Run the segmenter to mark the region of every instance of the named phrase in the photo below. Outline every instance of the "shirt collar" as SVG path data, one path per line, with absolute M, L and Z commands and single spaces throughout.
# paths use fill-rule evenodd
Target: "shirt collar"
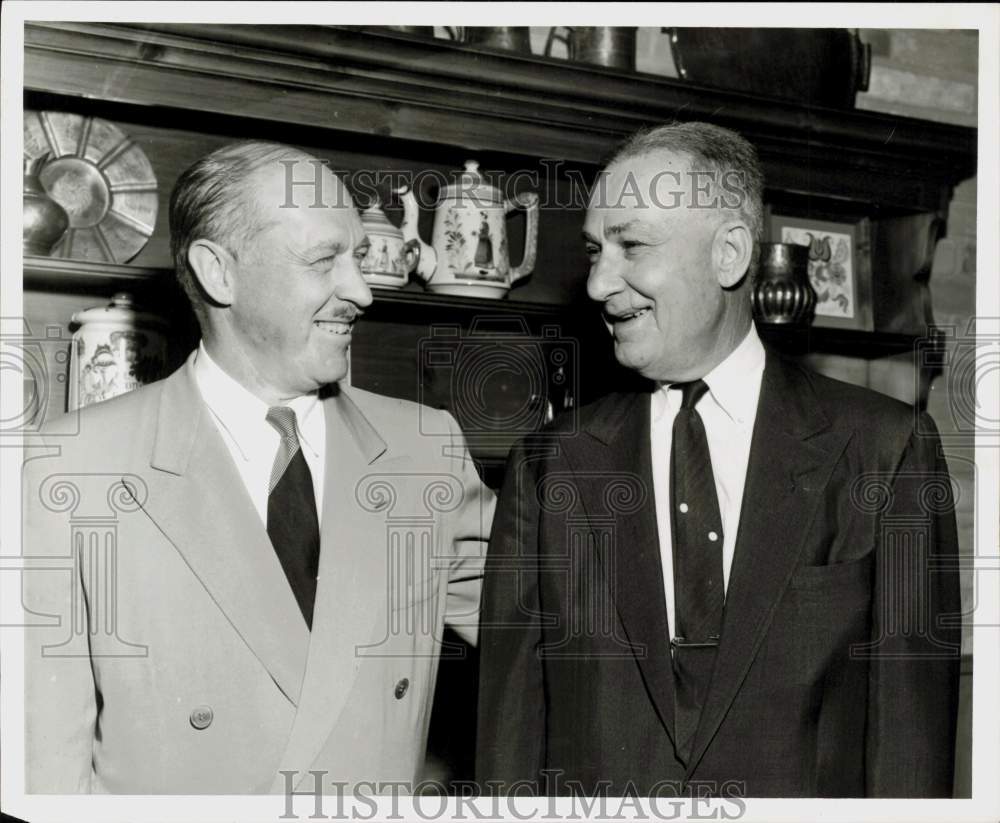
M 320 453 L 319 445 L 321 432 L 316 429 L 325 426 L 325 421 L 317 391 L 297 397 L 287 403 L 295 412 L 300 446 L 318 457 Z
M 756 330 L 755 324 L 751 323 L 748 333 L 737 347 L 720 363 L 702 378 L 708 386 L 711 397 L 733 422 L 743 425 L 752 421 L 755 415 L 759 385 L 765 362 L 765 351 Z M 653 411 L 655 417 L 661 416 L 668 406 L 672 408 L 679 407 L 680 396 L 677 391 L 669 392 L 672 384 L 662 383 L 656 393 Z
M 202 396 L 213 415 L 232 437 L 244 460 L 248 460 L 253 447 L 260 442 L 261 426 L 272 428 L 266 421 L 269 406 L 223 370 L 209 355 L 202 340 L 199 347 L 194 364 L 194 375 Z M 317 394 L 313 392 L 293 399 L 286 404 L 295 411 L 297 432 L 302 446 L 318 456 L 319 434 L 316 427 L 324 425 Z

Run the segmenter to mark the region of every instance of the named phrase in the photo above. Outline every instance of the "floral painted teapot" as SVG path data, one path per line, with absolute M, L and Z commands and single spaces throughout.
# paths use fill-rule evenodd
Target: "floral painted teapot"
M 506 200 L 498 189 L 484 181 L 478 170 L 478 163 L 469 160 L 456 183 L 445 187 L 438 198 L 431 246 L 420 240 L 417 225 L 419 210 L 414 193 L 409 188 L 399 189 L 404 209 L 402 232 L 407 241 L 416 240 L 420 247 L 420 257 L 416 269 L 417 275 L 426 282 L 429 290 L 436 293 L 497 299 L 505 296 L 513 284 L 531 273 L 536 258 L 539 202 L 538 193 L 528 192 Z M 527 213 L 524 251 L 520 265 L 512 267 L 509 261 L 506 216 L 516 208 L 525 208 Z
M 409 274 L 417 265 L 420 253 L 419 242 L 415 240 L 404 240 L 403 233 L 391 223 L 380 207 L 378 200 L 374 200 L 368 207 L 361 212 L 361 221 L 370 243 L 369 249 L 360 267 L 365 280 L 369 285 L 390 288 L 403 288 L 407 283 Z

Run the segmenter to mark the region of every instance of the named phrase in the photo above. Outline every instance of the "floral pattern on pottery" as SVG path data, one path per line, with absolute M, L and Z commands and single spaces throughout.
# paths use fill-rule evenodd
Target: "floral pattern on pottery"
M 72 321 L 81 325 L 73 335 L 73 353 L 70 370 L 69 407 L 71 411 L 123 394 L 164 376 L 166 367 L 166 342 L 163 319 L 136 311 L 128 294 L 120 293 L 114 296 L 110 305 L 75 313 Z
M 506 254 L 499 253 L 506 250 L 506 228 L 503 212 L 480 210 L 473 212 L 450 206 L 442 218 L 440 238 L 436 226 L 434 245 L 443 247 L 446 264 L 456 278 L 503 283 L 507 280 L 510 267 Z
M 536 258 L 539 202 L 537 193 L 527 192 L 505 200 L 501 191 L 487 182 L 479 172 L 477 161 L 469 160 L 456 183 L 443 188 L 438 198 L 431 245 L 421 240 L 418 228 L 419 210 L 413 190 L 405 186 L 395 191 L 401 196 L 404 213 L 402 234 L 419 245 L 421 255 L 415 270 L 430 291 L 443 294 L 497 299 L 506 296 L 512 285 L 531 273 Z M 527 219 L 522 260 L 516 267 L 510 264 L 506 222 L 507 215 L 515 209 L 525 209 Z
M 368 251 L 360 266 L 365 281 L 371 285 L 390 288 L 402 288 L 406 284 L 409 272 L 417 265 L 419 254 L 418 244 L 404 239 L 401 231 L 390 222 L 376 202 L 362 212 L 361 219 L 370 242 Z

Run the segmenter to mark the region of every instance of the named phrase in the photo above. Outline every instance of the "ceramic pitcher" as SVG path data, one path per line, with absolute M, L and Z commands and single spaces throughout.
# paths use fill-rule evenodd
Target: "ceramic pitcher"
M 415 271 L 426 283 L 429 290 L 436 293 L 497 299 L 505 296 L 513 284 L 531 274 L 536 257 L 539 201 L 537 193 L 527 192 L 506 200 L 500 191 L 481 177 L 476 160 L 470 160 L 456 182 L 445 187 L 438 198 L 431 246 L 419 240 L 417 224 L 418 210 L 416 198 L 410 189 L 399 189 L 404 207 L 403 235 L 408 240 L 418 240 L 422 255 Z M 521 263 L 512 267 L 509 258 L 506 218 L 516 208 L 526 209 L 527 217 L 524 248 Z

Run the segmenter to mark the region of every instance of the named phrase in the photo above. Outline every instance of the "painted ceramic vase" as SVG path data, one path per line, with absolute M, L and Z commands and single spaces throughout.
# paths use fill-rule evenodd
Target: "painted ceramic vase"
M 71 321 L 80 326 L 73 334 L 70 367 L 69 406 L 70 411 L 118 396 L 164 376 L 166 364 L 166 348 L 165 321 L 154 315 L 136 311 L 131 296 L 125 293 L 116 293 L 109 305 L 91 308 L 74 314 Z

